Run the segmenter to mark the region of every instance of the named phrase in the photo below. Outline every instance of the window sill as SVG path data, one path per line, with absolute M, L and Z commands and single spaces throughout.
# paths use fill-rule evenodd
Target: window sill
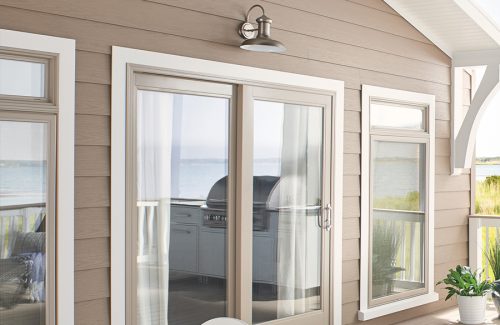
M 364 321 L 387 315 L 433 302 L 439 300 L 439 296 L 436 292 L 431 292 L 426 294 L 411 298 L 393 302 L 387 304 L 358 311 L 358 318 L 360 321 Z

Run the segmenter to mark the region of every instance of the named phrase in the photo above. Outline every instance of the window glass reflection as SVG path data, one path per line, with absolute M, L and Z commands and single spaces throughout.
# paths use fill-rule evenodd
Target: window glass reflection
M 183 325 L 200 324 L 210 319 L 226 315 L 226 284 L 227 188 L 228 162 L 229 99 L 151 91 L 138 91 L 137 96 L 137 230 L 137 325 Z
M 47 123 L 7 121 L 0 121 L 0 324 L 10 325 L 19 324 L 41 325 L 45 324 L 45 304 L 47 299 L 46 286 L 46 262 L 47 258 L 46 239 L 47 170 Z
M 253 225 L 253 322 L 258 323 L 307 313 L 321 308 L 321 254 L 322 232 L 318 224 L 321 203 L 322 187 L 323 111 L 320 107 L 304 106 L 265 101 L 254 101 L 254 134 Z
M 35 62 L 24 61 L 0 58 L 0 95 L 18 96 L 37 97 L 41 98 L 45 96 L 45 77 L 46 64 Z
M 424 278 L 425 207 L 426 185 L 425 167 L 426 163 L 425 144 L 375 141 L 372 143 L 373 189 L 372 250 L 372 278 L 371 291 L 372 299 L 380 298 L 425 287 Z

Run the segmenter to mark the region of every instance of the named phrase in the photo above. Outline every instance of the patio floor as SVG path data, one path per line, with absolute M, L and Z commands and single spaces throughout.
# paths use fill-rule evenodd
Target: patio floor
M 420 317 L 407 321 L 396 324 L 399 325 L 439 325 L 460 324 L 459 319 L 459 312 L 457 307 L 455 307 Z M 498 319 L 498 314 L 495 307 L 493 303 L 489 301 L 487 306 L 486 315 L 486 320 L 484 324 L 500 324 L 500 319 Z

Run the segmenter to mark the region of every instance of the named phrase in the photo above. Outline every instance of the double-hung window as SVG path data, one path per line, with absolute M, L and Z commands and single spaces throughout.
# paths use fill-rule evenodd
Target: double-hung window
M 434 96 L 371 86 L 363 86 L 362 159 L 362 214 L 361 218 L 362 230 L 360 320 L 366 320 L 423 304 L 437 299 L 434 289 L 433 272 L 433 207 L 434 185 Z
M 74 41 L 70 40 L 5 30 L 0 30 L 0 324 L 72 325 L 74 321 L 74 245 L 73 213 L 74 170 Z

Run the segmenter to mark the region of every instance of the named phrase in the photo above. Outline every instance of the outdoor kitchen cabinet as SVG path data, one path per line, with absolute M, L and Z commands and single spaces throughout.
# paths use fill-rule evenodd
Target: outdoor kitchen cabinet
M 226 277 L 225 263 L 226 239 L 225 229 L 205 227 L 202 223 L 202 214 L 199 206 L 172 204 L 171 209 L 171 221 L 170 240 L 176 244 L 171 246 L 169 261 L 172 270 L 203 276 L 221 278 Z M 253 282 L 276 284 L 276 239 L 273 235 L 276 231 L 276 225 L 271 223 L 270 228 L 266 231 L 262 231 L 254 234 L 253 245 L 253 258 L 265 262 L 259 266 L 253 266 Z
M 175 248 L 171 250 L 169 259 L 170 263 L 170 268 L 177 271 L 192 273 L 196 273 L 198 269 L 197 243 L 198 239 L 198 227 L 195 225 L 171 224 L 171 241 L 176 243 Z

